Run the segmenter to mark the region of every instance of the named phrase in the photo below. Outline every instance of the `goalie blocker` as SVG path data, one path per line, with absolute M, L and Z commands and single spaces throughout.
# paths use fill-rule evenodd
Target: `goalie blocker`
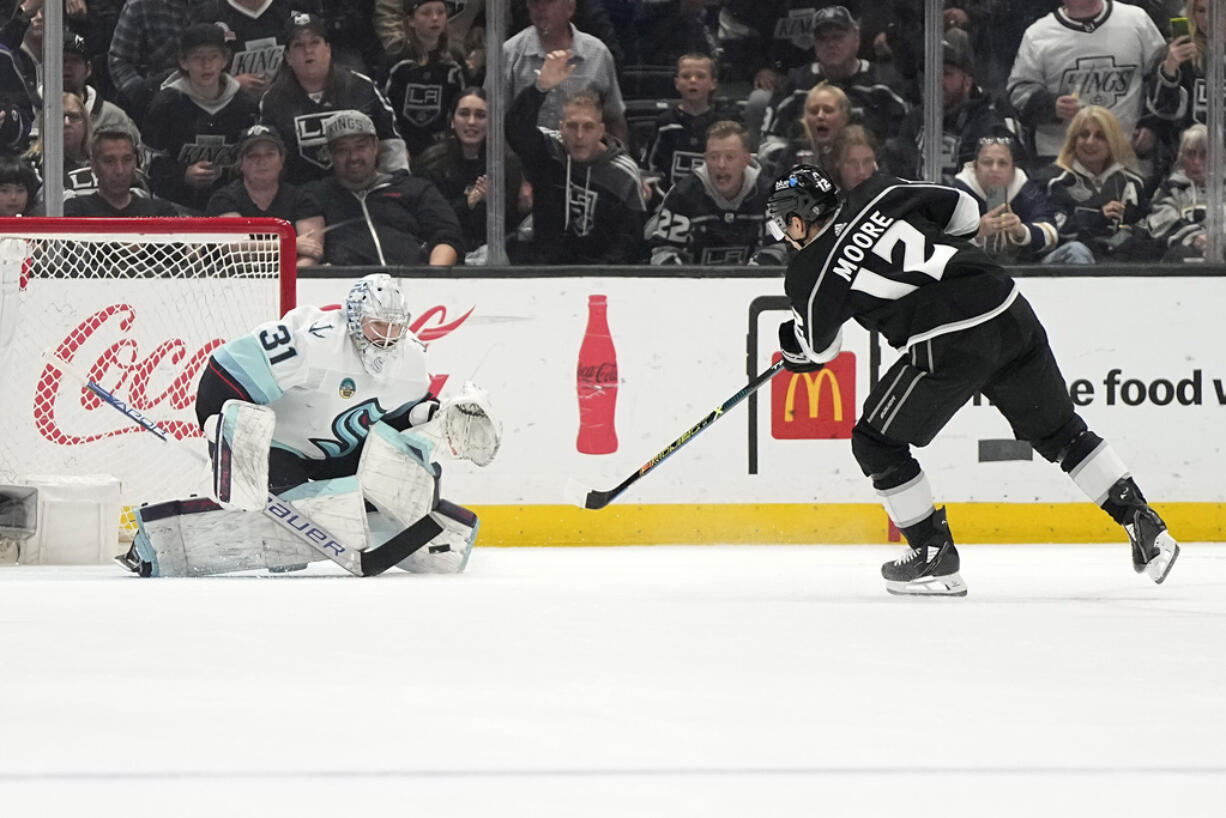
M 392 566 L 416 573 L 458 573 L 465 569 L 480 524 L 475 513 L 439 497 L 440 466 L 432 461 L 436 449 L 483 466 L 493 460 L 500 443 L 500 427 L 490 414 L 484 392 L 467 383 L 460 395 L 445 402 L 431 421 L 401 432 L 382 422 L 373 425 L 366 438 L 355 476 L 313 481 L 272 496 L 255 481 L 267 474 L 268 430 L 275 417 L 272 409 L 229 401 L 212 427 L 217 452 L 214 483 L 225 504 L 200 498 L 144 506 L 136 512 L 138 530 L 132 550 L 119 562 L 142 576 L 203 576 L 256 569 L 295 570 L 323 558 L 320 545 L 340 551 L 361 550 L 363 574 L 377 574 Z

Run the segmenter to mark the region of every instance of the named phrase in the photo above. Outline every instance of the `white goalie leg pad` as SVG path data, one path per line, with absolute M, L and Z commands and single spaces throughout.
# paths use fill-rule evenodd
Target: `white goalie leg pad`
M 213 461 L 213 496 L 224 508 L 252 511 L 264 508 L 268 493 L 269 453 L 276 422 L 275 411 L 269 407 L 238 400 L 229 400 L 224 403 L 220 413 L 206 420 L 206 432 L 215 445 Z
M 378 422 L 369 430 L 356 473 L 364 497 L 379 510 L 405 528 L 424 516 L 434 507 L 436 500 L 438 472 L 431 460 L 434 449 L 434 440 L 411 429 L 405 432 L 398 432 L 386 423 Z
M 310 538 L 323 543 L 318 532 L 327 531 L 347 548 L 362 549 L 369 543 L 364 501 L 355 478 L 348 477 L 305 484 L 285 492 L 276 504 L 277 514 L 298 533 L 293 533 L 272 519 L 269 511 L 225 510 L 210 500 L 198 498 L 146 506 L 136 510 L 138 530 L 134 543 L 142 560 L 152 564 L 150 576 L 203 576 L 258 569 L 286 569 L 327 558 L 306 541 Z
M 492 410 L 487 392 L 471 382 L 466 382 L 458 394 L 443 401 L 438 413 L 429 423 L 416 427 L 412 431 L 429 437 L 454 458 L 468 460 L 479 466 L 488 465 L 495 457 L 500 447 L 502 427 Z

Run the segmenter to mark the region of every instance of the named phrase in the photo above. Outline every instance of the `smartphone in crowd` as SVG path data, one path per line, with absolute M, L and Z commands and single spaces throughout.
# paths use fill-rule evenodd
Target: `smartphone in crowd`
M 1190 35 L 1189 20 L 1185 17 L 1176 17 L 1170 19 L 1171 31 L 1172 39 Z

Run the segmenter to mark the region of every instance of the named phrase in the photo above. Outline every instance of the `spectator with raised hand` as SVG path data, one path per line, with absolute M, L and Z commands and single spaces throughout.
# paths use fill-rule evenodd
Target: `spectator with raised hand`
M 813 19 L 813 32 L 815 61 L 790 71 L 782 90 L 776 97 L 763 125 L 763 134 L 790 140 L 797 135 L 794 123 L 801 119 L 811 90 L 822 83 L 840 88 L 849 101 L 850 113 L 883 141 L 896 136 L 908 109 L 908 104 L 896 90 L 890 87 L 876 64 L 859 58 L 860 42 L 860 25 L 845 6 L 837 5 L 819 9 Z
M 1153 70 L 1165 44 L 1149 16 L 1138 7 L 1113 0 L 1062 0 L 1061 6 L 1026 29 L 1008 81 L 1008 95 L 1024 126 L 1033 130 L 1035 166 L 1052 161 L 1064 143 L 1069 124 L 1085 106 L 1100 106 L 1110 110 L 1129 139 L 1131 153 L 1147 156 L 1157 140 L 1152 122 L 1142 121 L 1145 76 Z
M 970 194 L 980 207 L 980 228 L 973 242 L 994 258 L 1006 262 L 1032 263 L 1040 259 L 1054 263 L 1085 263 L 1090 251 L 1083 244 L 1073 242 L 1052 253 L 1059 239 L 1051 207 L 1044 192 L 1014 161 L 1015 139 L 1008 131 L 980 139 L 976 157 L 965 164 L 957 176 L 953 186 Z
M 193 0 L 191 22 L 213 23 L 223 28 L 232 54 L 228 72 L 238 83 L 244 94 L 257 101 L 268 88 L 275 77 L 283 60 L 287 27 L 292 10 L 299 7 L 296 0 Z
M 164 80 L 176 69 L 180 36 L 188 24 L 192 0 L 127 0 L 121 12 L 111 40 L 108 61 L 110 76 L 120 94 L 123 107 L 135 121 L 142 121 L 147 107 Z
M 361 111 L 339 111 L 326 121 L 325 134 L 332 161 L 332 174 L 309 188 L 322 206 L 326 225 L 325 260 L 334 265 L 412 265 L 453 266 L 463 257 L 464 244 L 460 226 L 450 206 L 430 181 L 410 175 L 405 169 L 387 173 L 377 168 L 378 134 L 374 122 Z
M 209 199 L 205 212 L 206 216 L 284 219 L 294 226 L 297 238 L 297 263 L 299 267 L 315 265 L 322 261 L 325 224 L 321 206 L 312 193 L 303 188 L 282 181 L 286 148 L 279 134 L 271 126 L 256 124 L 241 132 L 236 151 L 236 168 L 239 178 L 220 188 Z
M 386 63 L 384 93 L 396 115 L 399 131 L 408 148 L 410 160 L 440 138 L 447 128 L 446 116 L 467 84 L 463 52 L 452 44 L 447 28 L 448 12 L 446 3 L 441 0 L 406 0 L 405 37 L 388 57 Z
M 1062 243 L 1080 242 L 1090 249 L 1093 258 L 1060 258 L 1063 263 L 1087 263 L 1112 259 L 1127 259 L 1140 251 L 1139 240 L 1134 240 L 1134 227 L 1146 216 L 1143 200 L 1144 180 L 1136 170 L 1136 161 L 1129 143 L 1118 121 L 1108 108 L 1092 105 L 1081 109 L 1070 122 L 1066 139 L 1055 161 L 1058 174 L 1048 182 L 1047 193 Z
M 785 246 L 768 237 L 765 221 L 766 201 L 772 190 L 773 179 L 761 173 L 761 168 L 749 149 L 749 135 L 741 124 L 730 121 L 713 123 L 708 132 L 703 163 L 672 187 L 646 229 L 653 265 L 679 264 L 704 265 L 785 264 L 787 257 Z
M 175 217 L 181 215 L 170 201 L 140 195 L 138 188 L 138 145 L 134 135 L 126 131 L 99 131 L 94 133 L 90 149 L 92 169 L 99 185 L 95 192 L 67 199 L 64 204 L 63 215 L 75 217 Z
M 488 106 L 484 89 L 471 86 L 463 91 L 452 112 L 450 131 L 445 138 L 412 159 L 412 174 L 431 180 L 452 207 L 461 226 L 467 251 L 466 264 L 483 263 L 486 255 L 487 209 L 487 160 Z M 504 223 L 508 233 L 530 212 L 530 205 L 523 202 L 520 191 L 524 184 L 522 169 L 517 155 L 508 153 L 504 167 Z
M 222 28 L 212 23 L 196 23 L 185 29 L 180 38 L 179 72 L 169 78 L 150 104 L 141 132 L 145 143 L 152 152 L 149 174 L 150 187 L 154 193 L 196 212 L 203 212 L 212 194 L 225 184 L 225 174 L 233 164 L 234 152 L 241 132 L 257 121 L 257 104 L 241 92 L 238 82 L 226 72 L 230 54 Z
M 508 246 L 514 264 L 629 264 L 639 262 L 643 243 L 644 210 L 641 176 L 637 165 L 626 153 L 621 141 L 606 132 L 599 99 L 588 91 L 569 97 L 562 106 L 559 121 L 538 128 L 540 110 L 550 93 L 562 85 L 575 69 L 570 51 L 552 51 L 546 57 L 537 80 L 519 93 L 507 113 L 506 132 L 508 142 L 523 162 L 524 172 L 533 189 L 533 240 Z
M 943 118 L 941 149 L 941 184 L 952 185 L 956 176 L 976 157 L 981 139 L 1006 132 L 1016 136 L 1017 127 L 1011 111 L 1005 102 L 984 91 L 975 81 L 976 64 L 966 32 L 958 29 L 945 31 L 943 42 L 943 67 L 942 84 Z M 922 107 L 916 107 L 909 112 L 903 123 L 900 135 L 889 151 L 889 168 L 898 176 L 913 179 L 926 179 L 923 148 L 924 114 Z M 1021 143 L 1015 143 L 1011 149 L 1020 151 Z
M 534 85 L 550 53 L 566 51 L 573 63 L 564 81 L 552 89 L 537 108 L 536 125 L 553 129 L 561 119 L 561 110 L 565 101 L 581 91 L 592 92 L 602 104 L 602 119 L 609 132 L 623 141 L 628 140 L 628 128 L 625 118 L 625 107 L 617 77 L 614 59 L 609 49 L 597 38 L 576 28 L 571 20 L 575 12 L 575 0 L 526 0 L 532 24 L 503 43 L 503 57 L 506 64 L 506 98 L 516 99 L 526 89 Z
M 1207 192 L 1206 188 L 1208 133 L 1205 124 L 1198 123 L 1189 127 L 1181 134 L 1175 165 L 1169 176 L 1163 181 L 1154 197 L 1146 224 L 1148 233 L 1160 246 L 1164 261 L 1203 260 L 1207 237 L 1204 221 L 1207 207 Z
M 327 27 L 320 17 L 295 11 L 291 16 L 286 37 L 286 51 L 281 69 L 269 89 L 260 100 L 260 120 L 276 129 L 288 143 L 286 180 L 295 184 L 326 178 L 332 165 L 324 129 L 326 122 L 340 110 L 357 110 L 369 117 L 376 127 L 379 171 L 388 174 L 408 168 L 408 155 L 395 123 L 395 117 L 388 103 L 369 77 L 335 63 Z
M 683 177 L 691 174 L 701 162 L 706 148 L 707 130 L 718 121 L 735 118 L 730 112 L 718 109 L 713 103 L 713 96 L 717 87 L 718 70 L 714 58 L 702 54 L 690 53 L 679 57 L 674 83 L 681 99 L 661 113 L 657 120 L 654 135 L 645 152 L 645 168 L 662 192 L 666 192 Z

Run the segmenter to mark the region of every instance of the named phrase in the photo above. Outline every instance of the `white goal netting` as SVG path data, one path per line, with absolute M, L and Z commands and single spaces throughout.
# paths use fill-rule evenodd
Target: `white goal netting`
M 142 416 L 204 450 L 193 408 L 198 379 L 213 350 L 229 339 L 277 317 L 293 305 L 295 259 L 292 227 L 271 219 L 0 219 L 0 417 L 5 418 L 0 440 L 0 483 L 21 483 L 32 475 L 110 474 L 120 479 L 125 505 L 183 497 L 201 489 L 202 464 L 176 445 L 158 439 L 43 358 L 47 350 L 67 361 Z

